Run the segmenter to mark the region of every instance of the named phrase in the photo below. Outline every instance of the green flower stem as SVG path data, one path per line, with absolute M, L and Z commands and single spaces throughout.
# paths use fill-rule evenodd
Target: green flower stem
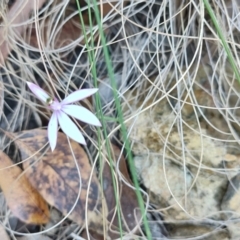
M 103 50 L 107 66 L 109 77 L 111 81 L 111 85 L 113 90 L 114 98 L 117 111 L 117 114 L 121 128 L 121 132 L 123 137 L 125 148 L 127 152 L 127 157 L 134 185 L 136 189 L 136 193 L 140 209 L 143 219 L 144 226 L 147 237 L 148 240 L 151 240 L 152 238 L 151 232 L 148 223 L 146 215 L 145 210 L 143 199 L 141 194 L 139 185 L 136 173 L 136 171 L 131 151 L 130 143 L 127 136 L 127 130 L 124 121 L 123 114 L 121 108 L 121 104 L 118 96 L 116 83 L 115 81 L 113 69 L 109 54 L 103 29 L 102 24 L 100 17 L 99 10 L 97 6 L 96 0 L 93 0 L 94 10 L 98 25 L 99 29 L 100 36 L 103 48 Z
M 237 65 L 236 64 L 233 55 L 223 34 L 217 20 L 215 15 L 210 5 L 208 0 L 203 0 L 205 6 L 215 27 L 221 41 L 224 48 L 226 52 L 230 63 L 238 81 L 240 84 L 240 76 Z
M 123 238 L 123 234 L 121 216 L 120 205 L 120 201 L 119 196 L 117 192 L 117 188 L 114 175 L 114 160 L 112 159 L 111 148 L 110 143 L 107 136 L 107 131 L 106 124 L 102 110 L 102 108 L 99 93 L 95 94 L 96 105 L 98 110 L 97 115 L 101 122 L 102 123 L 103 133 L 106 140 L 106 147 L 109 160 L 111 173 L 113 184 L 114 193 L 116 202 L 118 222 L 121 239 Z M 97 78 L 96 63 L 94 55 L 94 43 L 93 28 L 90 3 L 88 3 L 88 11 L 90 30 L 90 45 L 88 42 L 88 36 L 87 36 L 84 22 L 82 14 L 81 7 L 79 3 L 79 0 L 76 0 L 77 5 L 78 7 L 80 19 L 83 30 L 84 38 L 85 40 L 88 53 L 89 62 L 91 63 L 91 69 L 94 81 L 94 84 L 97 88 Z M 99 127 L 98 129 L 98 144 L 100 150 L 101 148 L 101 135 Z M 101 171 L 103 169 L 103 165 L 102 156 L 103 155 L 99 154 L 100 163 L 100 167 Z M 101 186 L 103 186 L 103 179 L 101 174 Z

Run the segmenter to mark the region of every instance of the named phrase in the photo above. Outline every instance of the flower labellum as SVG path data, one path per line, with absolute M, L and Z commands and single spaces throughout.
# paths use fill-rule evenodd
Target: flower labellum
M 82 144 L 86 144 L 85 140 L 82 134 L 78 128 L 75 124 L 69 117 L 70 116 L 75 118 L 86 123 L 97 126 L 101 126 L 101 124 L 97 117 L 87 109 L 81 106 L 71 104 L 78 101 L 90 96 L 98 91 L 97 88 L 77 90 L 69 95 L 63 100 L 60 102 L 56 99 L 51 97 L 41 88 L 37 85 L 28 81 L 27 84 L 30 89 L 39 99 L 47 104 L 53 112 L 48 125 L 48 136 L 51 149 L 54 150 L 56 146 L 57 141 L 58 127 L 58 123 L 64 133 L 72 139 Z

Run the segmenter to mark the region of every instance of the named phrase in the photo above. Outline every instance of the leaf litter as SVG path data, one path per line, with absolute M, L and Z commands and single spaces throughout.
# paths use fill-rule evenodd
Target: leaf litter
M 53 153 L 47 145 L 48 139 L 47 130 L 36 129 L 29 131 L 23 131 L 18 133 L 14 133 L 15 142 L 20 150 L 26 181 L 29 181 L 36 191 L 38 191 L 46 202 L 60 211 L 65 216 L 80 225 L 84 225 L 86 218 L 86 213 L 85 209 L 87 205 L 87 220 L 89 228 L 93 234 L 101 233 L 102 223 L 102 218 L 96 211 L 100 209 L 99 188 L 99 182 L 95 173 L 92 169 L 87 156 L 85 152 L 81 146 L 75 142 L 70 140 L 71 146 L 74 153 L 73 157 L 67 138 L 63 133 L 59 133 L 58 143 Z M 112 144 L 115 164 L 119 165 L 119 170 L 122 175 L 122 179 L 117 182 L 120 187 L 120 203 L 122 215 L 123 226 L 123 230 L 128 231 L 136 231 L 140 223 L 141 219 L 138 209 L 138 204 L 135 191 L 127 185 L 132 184 L 127 170 L 126 161 L 118 147 Z M 108 211 L 107 220 L 109 221 L 108 234 L 111 238 L 116 238 L 120 236 L 116 232 L 118 225 L 117 215 L 115 211 L 116 203 L 110 167 L 108 164 L 105 164 L 103 172 L 104 190 L 105 199 Z M 78 169 L 79 168 L 81 179 L 79 178 Z M 80 190 L 79 200 L 77 199 Z M 77 161 L 78 167 L 76 166 Z
M 132 186 L 132 182 L 129 175 L 125 159 L 121 151 L 116 145 L 112 144 L 112 151 L 114 155 L 114 164 L 117 164 L 119 166 L 119 170 L 122 175 L 122 179 L 118 181 L 119 187 L 120 197 L 119 195 L 123 222 L 123 230 L 127 231 L 131 231 L 136 228 L 141 222 L 141 216 L 138 210 L 138 203 L 136 195 L 135 190 L 128 185 Z M 109 210 L 108 219 L 110 223 L 109 230 L 109 235 L 112 238 L 120 237 L 114 230 L 116 230 L 118 226 L 118 219 L 116 211 L 115 212 L 116 206 L 116 201 L 114 193 L 113 183 L 110 166 L 106 163 L 103 170 L 104 192 L 106 198 L 106 202 Z
M 68 142 L 67 138 L 64 134 L 59 132 L 56 148 L 53 153 L 46 145 L 48 139 L 47 130 L 35 129 L 34 130 L 15 133 L 16 141 L 15 141 L 19 148 L 23 162 L 23 167 L 26 171 L 26 176 L 35 189 L 39 192 L 48 203 L 58 209 L 62 214 L 80 225 L 84 224 L 86 219 L 91 226 L 95 226 L 101 221 L 101 217 L 97 215 L 96 209 L 98 205 L 99 197 L 99 187 L 98 180 L 88 160 L 88 158 L 82 147 L 77 143 L 73 141 Z M 87 217 L 85 209 L 87 206 Z M 69 143 L 72 145 L 70 149 Z
M 123 30 L 125 34 L 126 31 L 127 35 L 124 35 L 124 37 L 119 35 L 120 37 L 116 38 L 116 40 L 123 40 L 120 48 L 122 49 L 123 53 L 120 53 L 124 55 L 126 53 L 127 64 L 124 63 L 125 65 L 123 66 L 127 68 L 120 68 L 120 71 L 117 73 L 121 72 L 120 74 L 120 79 L 124 79 L 126 82 L 131 82 L 131 80 L 135 81 L 138 77 L 139 72 L 138 71 L 133 71 L 130 69 L 139 68 L 141 66 L 141 71 L 144 69 L 144 75 L 146 73 L 146 77 L 152 74 L 149 74 L 148 70 L 145 70 L 146 64 L 151 64 L 153 66 L 154 64 L 157 64 L 153 67 L 156 71 L 159 71 L 159 73 L 157 73 L 157 78 L 156 79 L 163 79 L 164 81 L 165 77 L 164 77 L 165 67 L 168 64 L 173 66 L 178 66 L 179 62 L 183 62 L 180 60 L 183 55 L 185 57 L 185 55 L 179 52 L 178 49 L 171 49 L 171 51 L 168 51 L 167 47 L 166 48 L 161 45 L 158 45 L 162 41 L 164 43 L 163 45 L 168 42 L 165 41 L 167 39 L 163 36 L 166 33 L 168 34 L 170 29 L 173 34 L 176 31 L 168 27 L 168 24 L 166 23 L 166 26 L 164 24 L 165 28 L 162 28 L 163 24 L 160 24 L 159 26 L 156 26 L 156 19 L 160 19 L 160 15 L 162 17 L 161 11 L 165 12 L 163 14 L 166 14 L 166 17 L 170 17 L 167 15 L 168 7 L 163 9 L 161 5 L 160 11 L 159 8 L 156 8 L 159 13 L 157 18 L 156 15 L 151 15 L 150 8 L 155 8 L 156 5 L 160 5 L 159 2 L 156 1 L 157 4 L 150 7 L 145 7 L 143 2 L 140 3 L 140 6 L 137 6 L 138 4 L 134 3 L 134 6 L 130 3 L 128 4 L 127 9 L 125 9 L 128 13 L 124 12 L 124 9 L 121 8 L 116 8 L 118 12 L 118 9 L 120 10 L 121 18 L 124 16 L 124 18 L 132 20 L 133 19 L 130 16 L 133 13 L 134 10 L 134 15 L 137 15 L 137 13 L 143 14 L 141 16 L 144 22 L 145 18 L 148 25 L 144 25 L 144 28 L 141 26 L 136 33 L 135 32 L 130 32 L 128 28 L 131 26 L 127 20 L 124 26 L 121 26 L 118 28 L 118 25 L 116 25 L 117 30 L 119 30 L 119 32 Z M 43 32 L 38 31 L 41 33 L 41 36 L 43 36 L 43 46 L 44 49 L 40 49 L 44 51 L 48 51 L 48 46 L 54 47 L 49 50 L 52 51 L 49 59 L 46 60 L 49 61 L 49 65 L 47 67 L 54 71 L 50 72 L 50 74 L 57 72 L 54 80 L 53 79 L 46 79 L 46 76 L 43 74 L 41 75 L 41 82 L 43 78 L 45 82 L 44 85 L 47 81 L 53 81 L 57 86 L 63 86 L 64 89 L 64 83 L 65 79 L 68 79 L 67 81 L 71 81 L 71 84 L 73 82 L 72 79 L 67 78 L 70 76 L 64 73 L 68 71 L 65 71 L 66 68 L 64 68 L 64 63 L 61 63 L 62 65 L 55 69 L 55 65 L 51 65 L 53 63 L 51 62 L 52 60 L 55 61 L 56 65 L 63 60 L 60 58 L 60 61 L 58 63 L 55 58 L 55 53 L 56 53 L 58 59 L 61 54 L 66 57 L 64 61 L 69 61 L 67 60 L 67 53 L 70 52 L 70 55 L 74 55 L 76 53 L 69 50 L 74 46 L 75 48 L 79 44 L 80 45 L 83 43 L 83 41 L 78 41 L 79 39 L 77 39 L 79 36 L 81 34 L 80 27 L 76 25 L 77 18 L 76 21 L 72 24 L 74 26 L 73 31 L 69 31 L 71 26 L 71 22 L 67 21 L 65 23 L 66 26 L 61 29 L 61 27 L 57 26 L 57 24 L 60 25 L 60 21 L 56 23 L 56 25 L 53 25 L 59 27 L 59 29 L 54 29 L 55 31 L 53 31 L 53 35 L 58 36 L 55 38 L 56 41 L 54 41 L 54 38 L 46 38 L 48 36 L 48 31 L 54 30 L 51 28 L 44 29 Z M 48 149 L 47 148 L 42 148 L 39 152 L 35 152 L 39 150 L 39 148 L 36 148 L 35 150 L 28 151 L 28 146 L 20 146 L 21 144 L 19 144 L 20 148 L 24 149 L 25 152 L 27 152 L 25 157 L 32 156 L 30 160 L 27 160 L 30 163 L 22 164 L 25 165 L 26 171 L 28 171 L 29 169 L 30 175 L 33 175 L 34 173 L 37 173 L 37 167 L 34 169 L 34 166 L 39 166 L 37 164 L 48 154 Z M 108 178 L 108 175 L 110 170 L 108 168 L 107 164 L 105 165 L 104 174 L 104 181 L 109 184 L 109 187 L 105 189 L 107 204 L 110 211 L 108 215 L 108 220 L 111 226 L 114 230 L 118 223 L 115 221 L 114 214 L 113 213 L 115 209 L 115 201 L 113 197 L 113 191 L 111 190 L 111 178 Z M 125 181 L 123 181 L 123 177 L 118 180 L 120 185 L 119 195 L 121 196 L 121 204 L 122 215 L 126 223 L 124 224 L 124 230 L 127 229 L 129 230 L 132 229 L 132 227 L 134 227 L 135 222 L 131 225 L 130 221 L 128 222 L 127 216 L 125 216 L 125 212 L 127 213 L 127 207 L 125 207 L 125 204 L 127 206 L 127 201 L 124 203 L 123 197 L 125 200 L 129 200 L 127 188 L 124 190 L 124 187 L 122 185 L 126 185 L 127 186 Z M 25 65 L 25 67 L 20 69 L 21 71 L 19 71 L 21 80 L 23 79 L 28 81 L 33 81 L 34 80 L 39 83 L 39 78 L 34 77 L 31 74 L 28 73 L 33 71 L 38 71 L 38 69 L 36 70 L 34 64 L 32 63 L 28 65 Z M 31 61 L 28 61 L 32 59 L 26 56 L 28 54 L 24 54 L 30 52 L 29 49 L 26 48 L 24 50 L 28 50 L 21 55 L 20 53 L 19 56 L 21 56 L 19 59 L 19 65 L 23 63 L 30 63 Z M 11 32 L 16 35 L 9 40 L 14 39 L 14 41 L 9 44 L 10 47 L 15 47 L 13 49 L 17 49 L 15 45 L 17 45 L 16 42 L 18 39 L 17 35 L 23 35 L 26 33 L 23 31 L 18 33 L 16 31 Z M 184 10 L 181 9 L 185 4 L 190 4 L 195 1 L 189 2 L 183 2 L 178 1 L 175 7 L 180 10 L 180 16 L 184 13 Z M 158 54 L 156 63 L 155 60 L 152 58 L 148 62 L 148 53 L 150 55 L 152 51 L 153 54 L 161 52 L 161 57 L 158 58 Z M 53 22 L 51 22 L 51 17 L 49 22 L 45 21 L 48 20 L 48 17 L 41 22 L 45 23 L 45 26 L 43 26 L 44 24 L 38 26 L 45 28 L 45 26 L 51 26 L 52 28 Z M 148 35 L 150 37 L 151 34 L 153 34 L 153 31 L 151 29 L 156 29 L 160 31 L 156 34 L 156 39 L 154 39 L 155 36 L 153 35 L 153 38 L 145 38 L 143 35 L 144 34 Z M 109 28 L 108 23 L 110 22 L 110 26 L 112 24 L 113 20 L 110 18 L 107 20 L 107 18 L 102 19 L 107 22 L 104 22 L 104 27 L 106 23 L 106 29 L 108 32 Z M 45 169 L 51 168 L 51 166 L 44 165 L 45 163 L 41 163 L 39 168 L 43 174 Z M 71 73 L 69 72 L 71 76 L 76 74 L 80 79 L 82 76 L 81 70 L 80 73 L 73 70 L 70 68 Z M 146 89 L 143 87 L 144 84 L 142 85 L 141 81 L 139 81 L 138 88 L 140 92 L 143 92 Z M 27 47 L 23 45 L 27 42 L 28 45 L 28 40 L 30 39 L 31 42 L 31 36 L 24 36 L 25 38 L 24 41 L 26 42 L 20 42 L 22 46 Z M 178 57 L 176 58 L 168 58 L 166 52 L 169 52 L 175 56 L 180 56 L 180 59 Z M 123 174 L 125 180 L 127 179 L 127 172 L 117 169 L 119 172 L 117 172 Z M 13 23 L 22 24 L 21 26 L 23 26 L 22 22 L 25 22 L 27 18 L 25 17 L 28 16 L 28 13 L 26 14 L 26 11 L 24 18 L 25 20 L 23 21 L 22 20 L 18 22 L 13 22 Z M 28 29 L 30 33 L 32 31 L 32 36 L 35 30 L 42 30 L 42 29 L 35 29 L 32 27 L 32 30 L 30 26 Z M 54 170 L 51 171 L 50 170 L 46 170 L 52 173 L 49 173 L 49 176 L 47 176 L 55 179 L 53 176 L 54 175 Z M 141 25 L 143 23 L 139 21 L 140 19 L 134 19 L 134 24 L 137 24 Z M 55 206 L 56 203 L 57 206 L 58 202 L 55 203 L 56 200 L 49 197 L 53 206 Z M 120 56 L 118 54 L 111 54 L 118 57 L 115 60 L 119 61 L 119 57 L 124 59 L 124 57 Z M 61 191 L 62 188 L 64 188 L 64 185 L 61 182 L 59 186 L 56 186 L 60 188 L 59 191 Z M 30 45 L 34 46 L 34 47 L 39 48 L 38 43 L 40 42 L 36 41 L 37 43 L 35 45 L 30 43 Z M 179 27 L 182 24 L 182 19 L 177 20 Z M 35 24 L 33 20 L 34 18 L 30 19 L 30 25 L 32 24 L 32 26 Z M 144 42 L 144 46 L 146 42 L 147 48 L 142 47 L 141 44 L 143 45 L 141 42 L 142 40 Z M 2 51 L 3 56 L 6 58 L 6 54 L 3 52 L 6 50 L 9 51 L 11 50 L 6 48 L 4 51 Z M 66 207 L 63 207 L 63 209 L 66 213 L 70 209 Z M 77 223 L 82 223 L 84 221 L 83 219 L 76 220 Z M 38 138 L 38 136 L 31 137 L 34 142 Z M 78 189 L 78 192 L 81 186 L 76 184 L 76 189 Z M 127 75 L 132 75 L 133 76 L 131 79 L 128 78 L 127 80 Z M 66 150 L 61 149 L 64 153 L 62 155 L 59 153 L 56 154 L 63 156 Z M 101 62 L 102 61 L 101 57 L 98 57 L 98 60 L 96 61 Z M 137 59 L 147 58 L 142 62 Z M 198 31 L 195 31 L 195 27 L 194 24 L 189 25 L 194 27 L 194 33 Z M 134 201 L 131 202 L 131 204 L 134 210 Z M 199 49 L 195 45 L 193 45 L 193 49 Z M 111 44 L 109 45 L 109 48 L 111 51 L 114 51 L 111 49 L 112 41 Z M 113 19 L 119 21 L 122 19 L 116 17 L 116 19 Z M 196 39 L 200 39 L 202 37 L 197 35 Z M 137 54 L 129 57 L 129 51 L 131 54 Z M 144 29 L 142 37 L 140 31 Z M 134 60 L 134 64 L 132 66 L 131 59 Z M 159 81 L 156 81 L 156 86 L 159 87 L 158 85 Z M 184 23 L 179 29 L 182 29 L 184 27 Z M 108 9 L 106 14 L 108 14 L 111 11 L 111 9 L 108 11 Z M 49 52 L 46 52 L 46 57 L 48 57 Z M 37 184 L 39 183 L 42 184 L 39 178 Z M 124 45 L 125 40 L 127 42 L 127 46 Z M 194 14 L 186 14 L 186 15 L 193 16 Z M 89 77 L 83 76 L 84 79 L 87 79 Z M 66 162 L 63 163 L 60 161 L 60 166 Z M 176 32 L 180 36 L 182 33 Z M 151 44 L 156 45 L 152 48 Z M 34 49 L 35 51 L 39 51 L 39 49 Z M 139 49 L 140 51 L 135 51 L 135 49 Z M 147 50 L 147 54 L 144 53 L 145 50 Z M 178 74 L 175 74 L 176 77 L 179 77 Z M 98 76 L 99 79 L 102 79 L 101 76 Z M 130 180 L 127 180 L 128 183 L 131 183 Z M 64 46 L 66 47 L 65 50 L 62 48 Z M 55 17 L 52 18 L 55 21 L 56 19 Z M 188 32 L 188 29 L 186 28 L 186 33 Z M 158 141 L 159 136 L 155 140 Z M 186 88 L 191 92 L 191 89 Z M 132 195 L 133 198 L 135 198 L 134 194 Z M 76 84 L 75 86 L 79 86 L 79 84 Z M 231 86 L 230 90 L 234 88 Z M 43 124 L 42 126 L 46 126 L 46 124 Z M 86 238 L 88 238 L 88 234 L 86 235 Z M 188 41 L 186 42 L 187 44 L 190 43 Z M 56 2 L 62 2 L 62 1 L 56 1 Z M 182 48 L 185 51 L 185 47 Z M 65 62 L 67 65 L 69 62 Z M 161 66 L 161 69 L 159 69 L 159 66 Z M 76 196 L 76 192 L 73 191 Z M 76 240 L 78 235 L 76 234 Z M 11 57 L 14 55 L 10 54 Z M 73 0 L 68 2 L 73 2 Z M 104 66 L 104 61 L 102 66 Z M 121 90 L 119 89 L 121 95 Z M 17 134 L 22 134 L 22 133 L 17 133 Z M 61 196 L 61 194 L 56 196 Z M 125 71 L 128 72 L 125 74 Z M 54 188 L 57 184 L 54 185 Z M 164 15 L 164 19 L 165 19 L 165 15 Z M 201 18 L 201 22 L 203 18 Z M 151 22 L 153 18 L 153 22 Z M 28 35 L 28 31 L 26 35 Z M 114 35 L 118 35 L 118 33 Z M 180 41 L 182 41 L 179 37 Z M 190 40 L 194 42 L 194 40 Z M 115 46 L 113 45 L 113 49 Z M 45 155 L 43 155 L 43 151 Z M 211 64 L 213 63 L 210 61 Z M 34 130 L 31 132 L 36 131 Z M 44 144 L 40 145 L 43 146 Z M 119 165 L 120 168 L 122 167 Z M 47 13 L 50 13 L 47 11 Z M 193 36 L 195 36 L 193 33 Z M 76 54 L 78 56 L 78 53 Z M 44 61 L 45 59 L 42 59 Z M 147 80 L 144 78 L 144 80 Z M 166 86 L 163 84 L 163 86 Z M 54 159 L 55 157 L 52 157 Z M 115 158 L 118 159 L 118 157 Z M 58 173 L 55 174 L 58 175 Z M 44 176 L 44 174 L 41 175 Z M 55 180 L 53 181 L 55 183 Z M 46 188 L 49 186 L 46 186 Z M 94 227 L 91 228 L 93 229 Z M 136 36 L 134 36 L 136 34 Z M 61 68 L 61 70 L 59 70 Z M 86 191 L 86 189 L 84 189 Z
M 38 192 L 29 182 L 26 176 L 18 166 L 13 164 L 9 157 L 4 153 L 0 150 L 0 186 L 2 190 L 6 200 L 8 206 L 12 213 L 22 221 L 29 224 L 46 224 L 49 220 L 49 212 L 48 205 L 42 197 Z
M 23 162 L 23 166 L 26 171 L 26 176 L 31 183 L 39 192 L 50 205 L 55 207 L 66 216 L 74 205 L 81 185 L 81 189 L 80 198 L 77 202 L 75 207 L 72 212 L 68 217 L 72 220 L 80 225 L 84 224 L 85 218 L 85 211 L 86 199 L 88 199 L 88 212 L 94 210 L 98 204 L 99 193 L 98 184 L 98 180 L 94 174 L 91 176 L 92 169 L 88 163 L 88 159 L 82 148 L 77 144 L 71 141 L 75 157 L 78 162 L 81 175 L 81 181 L 80 181 L 75 163 L 66 138 L 63 133 L 59 133 L 59 143 L 53 154 L 43 146 L 49 141 L 45 138 L 46 131 L 38 129 L 34 130 L 15 133 L 13 137 L 19 137 L 16 141 L 22 156 L 23 160 L 29 159 Z M 121 206 L 123 214 L 125 229 L 133 229 L 136 225 L 134 210 L 138 205 L 134 191 L 121 181 L 119 181 L 121 188 Z M 104 170 L 105 175 L 104 178 L 108 183 L 108 189 L 104 191 L 108 209 L 114 209 L 116 202 L 114 198 L 114 192 L 110 175 L 110 168 L 106 163 Z M 125 163 L 125 159 L 121 157 L 120 164 L 120 170 L 128 181 L 131 182 L 128 175 Z M 112 210 L 108 216 L 108 220 L 112 221 L 110 228 L 117 226 L 117 219 Z M 111 7 L 107 4 L 104 4 L 104 15 L 111 11 Z M 119 157 L 120 151 L 117 147 L 113 146 L 116 151 L 115 160 Z M 87 194 L 87 187 L 90 177 L 91 179 L 90 192 Z M 98 219 L 95 214 L 89 214 L 92 219 Z M 129 209 L 132 214 L 127 215 Z M 95 230 L 92 224 L 88 225 Z M 83 157 L 77 158 L 78 154 Z M 110 235 L 115 236 L 110 231 Z M 91 218 L 87 221 L 91 222 Z

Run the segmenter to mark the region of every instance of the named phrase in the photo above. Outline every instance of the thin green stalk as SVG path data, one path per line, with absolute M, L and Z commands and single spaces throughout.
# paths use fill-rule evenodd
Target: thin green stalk
M 240 84 L 240 76 L 237 65 L 236 64 L 234 58 L 226 40 L 222 32 L 217 20 L 213 11 L 210 5 L 208 0 L 203 0 L 205 6 L 208 12 L 215 27 L 221 41 L 224 48 L 226 52 L 230 63 L 238 81 Z
M 104 115 L 104 119 L 110 122 L 118 122 L 118 119 L 113 117 L 105 116 Z
M 103 133 L 106 140 L 106 146 L 108 157 L 109 157 L 111 174 L 113 183 L 113 186 L 115 197 L 117 207 L 117 211 L 119 230 L 121 239 L 123 238 L 123 234 L 121 216 L 120 205 L 120 201 L 119 196 L 117 192 L 117 188 L 114 175 L 114 168 L 113 164 L 114 160 L 112 159 L 111 148 L 107 135 L 107 133 L 106 122 L 105 122 L 100 99 L 99 94 L 95 95 L 97 109 L 98 109 L 97 115 L 102 123 Z M 92 64 L 91 69 L 94 81 L 94 84 L 97 88 L 97 78 L 96 63 L 94 55 L 94 39 L 92 34 L 93 26 L 92 22 L 91 13 L 90 3 L 88 3 L 88 7 L 89 21 L 91 37 L 90 38 L 90 45 L 92 46 L 89 46 L 88 41 L 88 39 L 83 19 L 81 8 L 78 0 L 76 0 L 79 12 L 80 19 L 86 44 L 88 50 L 88 54 L 89 62 Z M 101 140 L 100 129 L 98 129 L 98 132 L 99 150 L 101 145 Z M 99 155 L 100 161 L 100 167 L 102 170 L 102 160 L 101 154 Z M 101 176 L 101 186 L 103 186 L 103 182 L 102 175 Z
M 140 190 L 140 188 L 136 174 L 136 171 L 131 151 L 130 143 L 128 139 L 127 133 L 127 129 L 124 122 L 123 114 L 121 109 L 121 105 L 117 92 L 117 88 L 115 80 L 114 75 L 112 64 L 110 59 L 105 37 L 100 17 L 99 10 L 97 6 L 96 0 L 93 0 L 94 10 L 98 25 L 104 54 L 107 65 L 108 72 L 110 80 L 111 80 L 111 84 L 113 91 L 115 103 L 117 110 L 117 114 L 121 128 L 121 130 L 124 141 L 125 148 L 127 152 L 127 157 L 133 181 L 134 184 L 136 188 L 136 193 L 139 205 L 143 219 L 144 226 L 147 237 L 150 240 L 152 239 L 151 231 L 150 230 L 146 216 L 143 200 Z

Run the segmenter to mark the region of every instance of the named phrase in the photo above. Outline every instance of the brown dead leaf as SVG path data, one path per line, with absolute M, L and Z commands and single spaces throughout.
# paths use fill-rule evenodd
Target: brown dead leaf
M 24 222 L 31 224 L 44 224 L 48 222 L 49 218 L 49 210 L 47 204 L 41 196 L 30 184 L 27 179 L 25 175 L 21 175 L 22 171 L 18 166 L 14 165 L 7 155 L 0 151 L 0 186 L 3 192 L 6 199 L 7 204 L 14 215 Z
M 115 13 L 114 6 L 115 8 L 115 5 L 119 2 L 115 1 L 117 2 L 111 2 L 111 4 L 107 3 L 104 3 L 100 2 L 99 9 L 100 14 L 104 17 L 111 11 L 114 10 Z M 126 0 L 124 4 L 123 6 L 127 5 L 126 4 Z
M 135 191 L 129 187 L 123 182 L 119 182 L 120 188 L 120 201 L 122 214 L 124 219 L 123 230 L 129 231 L 133 230 L 140 221 L 141 215 L 140 217 L 139 211 L 135 211 L 139 207 Z M 114 217 L 114 211 L 116 207 L 116 202 L 115 198 L 113 185 L 110 168 L 108 164 L 105 164 L 103 172 L 104 185 L 105 187 L 104 192 L 109 212 L 108 219 L 113 224 L 109 228 L 116 230 L 116 227 L 118 227 L 118 220 L 117 213 Z M 131 179 L 130 179 L 127 168 L 125 159 L 121 153 L 118 147 L 112 144 L 112 147 L 116 162 L 120 156 L 119 170 L 124 176 L 127 182 L 132 185 Z M 114 233 L 109 231 L 109 237 L 114 238 L 120 237 Z
M 3 240 L 10 240 L 10 239 L 3 226 L 1 224 L 0 227 L 0 239 Z
M 80 27 L 76 25 L 76 22 L 80 20 L 78 15 L 74 17 L 65 22 L 61 28 L 59 28 L 57 32 L 55 32 L 56 38 L 55 36 L 54 41 L 51 41 L 51 46 L 52 46 L 56 49 L 60 48 L 65 47 L 72 43 L 81 36 L 81 31 Z M 52 25 L 50 24 L 52 20 L 50 17 L 49 19 L 45 20 L 46 23 L 44 27 L 41 29 L 43 37 L 42 36 L 44 45 L 48 45 L 49 43 L 49 39 L 47 33 Z M 35 47 L 38 48 L 38 37 L 36 31 L 36 29 L 32 27 L 31 29 L 31 33 L 30 44 Z
M 61 27 L 56 30 L 54 40 L 50 44 L 56 49 L 65 47 L 71 44 L 79 38 L 82 34 L 82 29 L 80 20 L 79 15 L 76 15 L 67 20 Z M 44 19 L 45 23 L 44 27 L 41 29 L 42 33 L 42 40 L 45 45 L 49 45 L 48 41 L 49 37 L 47 33 L 52 30 L 48 28 L 55 27 L 50 23 L 52 22 L 51 15 L 48 19 Z M 110 11 L 117 12 L 114 8 L 118 1 L 110 3 L 112 4 L 106 3 L 102 3 L 100 0 L 99 5 L 99 11 L 102 17 L 107 15 Z M 33 26 L 31 29 L 31 34 L 30 45 L 34 46 L 34 47 L 38 48 L 38 43 L 36 31 Z M 89 15 L 89 11 L 82 11 L 83 20 L 85 25 L 90 25 Z M 79 1 L 81 8 L 87 7 L 86 1 Z M 72 14 L 73 12 L 67 9 L 66 10 L 65 15 L 68 16 Z M 96 22 L 95 15 L 91 16 L 91 21 Z M 94 39 L 98 39 L 99 35 L 95 33 Z M 123 6 L 125 6 L 128 1 L 124 1 Z M 72 4 L 76 5 L 76 1 L 72 1 Z M 83 39 L 81 43 L 84 44 L 85 40 Z
M 87 203 L 89 221 L 96 223 L 98 219 L 97 215 L 94 211 L 98 203 L 99 193 L 99 189 L 98 180 L 94 172 L 91 174 L 92 169 L 86 154 L 79 144 L 73 141 L 70 141 L 81 175 L 81 185 L 76 165 L 65 134 L 59 132 L 58 137 L 57 146 L 53 152 L 49 149 L 42 147 L 48 142 L 47 131 L 45 130 L 36 129 L 29 131 L 24 131 L 18 134 L 19 138 L 15 141 L 19 147 L 23 160 L 30 157 L 30 159 L 24 163 L 24 169 L 26 169 L 26 176 L 34 187 L 35 187 L 49 204 L 55 207 L 66 216 L 71 211 L 76 201 L 76 205 L 69 218 L 81 225 L 85 222 L 85 209 Z M 80 198 L 77 200 L 79 190 L 80 188 Z M 90 182 L 89 192 L 87 191 L 89 183 Z M 38 154 L 35 153 L 40 150 Z

